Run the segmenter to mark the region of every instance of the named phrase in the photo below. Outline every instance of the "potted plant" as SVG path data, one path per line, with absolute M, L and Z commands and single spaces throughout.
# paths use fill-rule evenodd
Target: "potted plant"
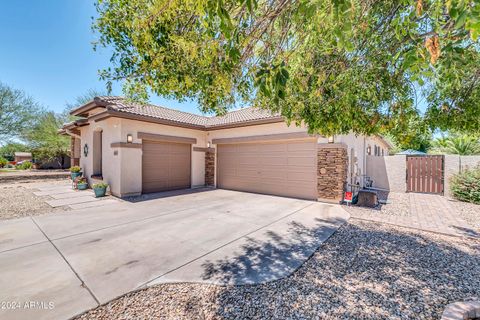
M 105 196 L 106 190 L 109 184 L 102 182 L 93 185 L 93 189 L 96 197 L 101 197 Z
M 80 176 L 82 176 L 81 168 L 78 166 L 73 166 L 70 168 L 71 176 L 72 181 L 75 181 L 75 177 L 76 178 Z
M 77 177 L 76 180 L 76 185 L 78 190 L 86 190 L 88 187 L 88 182 L 86 178 L 84 177 Z

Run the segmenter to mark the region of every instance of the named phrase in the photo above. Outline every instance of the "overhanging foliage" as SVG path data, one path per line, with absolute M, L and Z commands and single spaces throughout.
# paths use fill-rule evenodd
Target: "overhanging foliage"
M 97 45 L 113 47 L 112 68 L 101 71 L 101 77 L 109 81 L 125 80 L 125 93 L 133 97 L 146 99 L 148 90 L 168 98 L 197 100 L 203 111 L 221 113 L 234 104 L 251 104 L 281 112 L 290 121 L 307 124 L 310 130 L 326 135 L 351 132 L 370 134 L 385 131 L 393 132 L 398 138 L 406 134 L 412 121 L 424 126 L 471 131 L 480 131 L 480 92 L 478 85 L 480 74 L 479 36 L 480 30 L 480 5 L 478 0 L 463 1 L 405 0 L 291 0 L 269 1 L 243 0 L 234 1 L 212 0 L 99 0 L 97 6 L 99 17 L 93 25 L 100 36 Z M 419 120 L 418 101 L 423 96 L 427 105 L 426 117 Z

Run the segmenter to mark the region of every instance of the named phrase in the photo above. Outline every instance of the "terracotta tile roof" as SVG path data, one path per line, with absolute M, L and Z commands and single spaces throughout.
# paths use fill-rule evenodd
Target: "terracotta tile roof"
M 280 115 L 271 113 L 270 111 L 252 107 L 244 108 L 230 112 L 222 116 L 215 116 L 211 117 L 198 115 L 159 106 L 129 101 L 122 97 L 103 96 L 95 98 L 96 102 L 108 108 L 106 109 L 132 114 L 146 116 L 186 124 L 204 127 L 212 127 L 233 124 L 239 124 L 257 120 L 272 119 L 282 119 Z
M 225 125 L 229 124 L 246 122 L 255 120 L 259 120 L 273 118 L 279 118 L 280 116 L 279 114 L 275 114 L 267 110 L 251 107 L 243 108 L 238 110 L 232 111 L 222 116 L 210 117 L 208 119 L 208 126 L 212 126 Z
M 97 97 L 95 100 L 106 104 L 107 108 L 116 111 L 139 115 L 149 116 L 155 118 L 196 125 L 205 126 L 209 118 L 189 113 L 167 108 L 150 104 L 146 104 L 129 101 L 121 97 Z

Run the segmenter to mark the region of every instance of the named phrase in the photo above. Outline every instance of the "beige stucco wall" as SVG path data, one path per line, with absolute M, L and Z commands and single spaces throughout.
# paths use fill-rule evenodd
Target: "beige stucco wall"
M 363 186 L 363 182 L 362 175 L 365 175 L 365 136 L 357 136 L 354 134 L 350 134 L 346 135 L 334 136 L 335 142 L 346 144 L 347 148 L 348 159 L 347 174 L 347 183 L 351 185 L 357 185 L 357 183 L 361 186 Z M 347 185 L 347 190 L 351 190 L 351 186 Z
M 128 133 L 133 136 L 133 142 L 141 144 L 142 140 L 137 138 L 138 132 L 193 138 L 197 139 L 197 143 L 192 146 L 191 176 L 192 178 L 191 187 L 203 186 L 205 182 L 205 152 L 192 151 L 194 147 L 207 147 L 208 141 L 213 148 L 212 139 L 229 138 L 299 132 L 306 132 L 306 127 L 289 126 L 285 123 L 276 123 L 244 127 L 207 131 L 175 127 L 127 119 L 109 118 L 103 121 L 93 122 L 87 126 L 81 127 L 81 154 L 80 165 L 88 179 L 92 173 L 93 163 L 93 131 L 98 130 L 103 130 L 102 139 L 102 174 L 104 179 L 110 186 L 110 191 L 117 196 L 140 194 L 142 190 L 142 148 L 131 148 L 111 147 L 111 143 L 126 142 Z M 354 183 L 364 181 L 359 177 L 366 172 L 365 149 L 365 137 L 351 134 L 335 136 L 335 142 L 346 144 L 349 158 L 347 182 Z M 87 143 L 90 150 L 86 158 L 83 154 L 83 147 Z M 328 143 L 327 138 L 319 137 L 317 143 Z M 356 162 L 351 164 L 352 158 Z
M 127 134 L 133 134 L 133 143 L 142 143 L 142 140 L 137 138 L 138 132 L 193 138 L 197 139 L 197 143 L 192 146 L 191 177 L 191 187 L 203 186 L 205 182 L 204 178 L 205 174 L 205 153 L 193 151 L 193 147 L 206 147 L 206 132 L 204 131 L 184 128 L 174 127 L 159 124 L 149 123 L 126 119 L 121 119 L 121 128 L 120 141 L 126 142 Z M 122 181 L 123 193 L 130 193 L 141 192 L 141 176 L 142 152 L 137 149 L 129 149 L 123 148 L 124 158 L 122 164 L 122 171 L 128 171 L 131 165 L 137 166 L 134 170 L 136 174 L 124 174 L 124 180 Z M 130 183 L 131 187 L 124 187 Z
M 103 130 L 102 139 L 102 170 L 103 180 L 110 185 L 110 191 L 115 195 L 120 196 L 120 170 L 121 162 L 119 156 L 114 154 L 114 153 L 110 146 L 110 143 L 117 142 L 120 137 L 120 119 L 110 118 L 104 121 L 98 122 L 93 122 L 89 125 L 80 128 L 81 132 L 81 148 L 80 167 L 81 167 L 85 177 L 92 183 L 91 175 L 93 174 L 93 134 L 95 130 Z M 84 154 L 84 147 L 86 143 L 89 150 L 86 158 Z
M 141 139 L 137 139 L 137 133 L 142 132 L 193 138 L 197 138 L 197 143 L 191 147 L 206 147 L 206 132 L 202 131 L 168 126 L 125 119 L 114 118 L 110 118 L 103 121 L 97 122 L 93 122 L 88 126 L 81 127 L 81 145 L 82 149 L 80 163 L 85 176 L 91 181 L 90 177 L 93 172 L 93 132 L 96 130 L 102 130 L 102 173 L 104 181 L 110 185 L 110 191 L 117 196 L 123 196 L 140 194 L 142 190 L 142 149 L 138 148 L 112 148 L 110 144 L 118 142 L 126 142 L 127 134 L 132 134 L 134 143 L 142 143 Z M 200 186 L 204 186 L 205 154 L 202 152 L 196 152 L 192 150 L 192 187 Z M 89 153 L 86 158 L 83 154 L 83 147 L 86 142 L 89 147 Z

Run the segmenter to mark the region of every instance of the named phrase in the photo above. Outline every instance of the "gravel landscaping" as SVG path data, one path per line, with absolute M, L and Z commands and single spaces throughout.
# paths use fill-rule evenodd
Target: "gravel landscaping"
M 343 208 L 353 215 L 358 214 L 373 212 L 377 214 L 392 216 L 411 216 L 410 207 L 410 201 L 408 193 L 404 193 L 392 192 L 388 193 L 379 191 L 377 192 L 379 200 L 387 201 L 387 204 L 380 204 L 374 208 L 369 208 L 352 205 L 348 206 L 344 206 Z
M 69 209 L 67 207 L 53 208 L 46 203 L 45 202 L 45 197 L 40 197 L 33 194 L 33 192 L 37 190 L 25 188 L 30 184 L 27 182 L 19 182 L 17 183 L 8 183 L 0 184 L 0 220 L 19 218 L 27 216 L 33 216 L 56 212 L 64 212 Z M 65 179 L 60 180 L 45 180 L 50 184 L 65 184 Z M 43 181 L 35 180 L 35 184 Z
M 132 293 L 83 314 L 76 319 L 239 319 L 244 318 L 261 319 L 438 319 L 448 303 L 480 296 L 480 240 L 464 239 L 350 219 L 350 223 L 340 229 L 298 270 L 288 278 L 262 285 L 230 286 L 226 287 L 195 284 L 165 284 Z
M 480 205 L 475 204 L 471 203 L 453 200 L 450 202 L 453 207 L 463 219 L 473 227 L 477 229 L 480 233 Z

